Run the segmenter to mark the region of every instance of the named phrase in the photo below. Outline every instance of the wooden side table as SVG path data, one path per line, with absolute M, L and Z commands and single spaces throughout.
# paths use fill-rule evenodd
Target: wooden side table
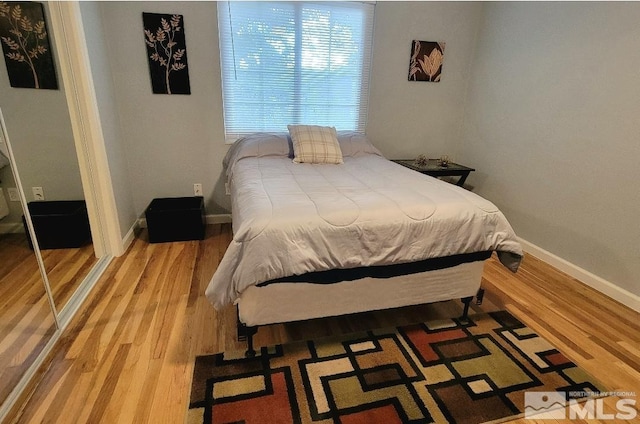
M 392 160 L 393 162 L 418 172 L 435 177 L 447 176 L 460 177 L 455 185 L 462 186 L 471 172 L 476 170 L 450 161 L 446 167 L 438 165 L 438 159 L 429 159 L 426 165 L 419 165 L 412 159 L 403 159 L 401 160 Z

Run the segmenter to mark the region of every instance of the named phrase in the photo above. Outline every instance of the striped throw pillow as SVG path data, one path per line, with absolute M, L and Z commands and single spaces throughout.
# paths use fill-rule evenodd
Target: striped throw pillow
M 339 164 L 343 164 L 343 159 L 335 127 L 330 127 L 307 125 L 288 125 L 289 132 L 293 143 L 294 158 L 293 161 L 297 163 L 316 163 Z

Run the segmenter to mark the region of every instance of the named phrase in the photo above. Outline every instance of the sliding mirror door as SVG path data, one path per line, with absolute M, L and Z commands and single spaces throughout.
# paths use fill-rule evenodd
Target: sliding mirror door
M 18 25 L 17 30 L 23 33 L 23 39 L 36 40 L 44 52 L 33 59 L 37 74 L 39 88 L 34 88 L 35 82 L 29 66 L 19 63 L 5 55 L 5 63 L 0 65 L 0 107 L 3 111 L 15 161 L 32 220 L 55 306 L 58 311 L 62 311 L 97 262 L 91 238 L 78 160 L 65 93 L 65 88 L 59 72 L 59 56 L 55 50 L 54 38 L 56 34 L 51 33 L 50 15 L 47 3 L 23 3 L 21 9 L 22 17 L 29 17 L 31 25 Z M 0 16 L 0 24 L 5 23 L 14 13 L 18 4 L 9 2 L 6 17 Z M 47 26 L 43 28 L 38 22 L 43 16 Z M 20 77 L 25 87 L 15 87 Z M 16 31 L 8 33 L 15 35 Z
M 111 259 L 104 237 L 105 219 L 103 200 L 99 195 L 92 142 L 81 111 L 83 103 L 77 97 L 79 86 L 75 78 L 80 72 L 72 61 L 76 48 L 67 48 L 75 39 L 77 31 L 73 27 L 75 16 L 59 3 L 17 2 L 0 2 L 0 35 L 4 50 L 0 68 L 0 115 L 2 128 L 0 167 L 0 422 L 4 418 L 76 312 Z M 54 18 L 56 31 L 51 32 L 51 10 L 57 13 Z
M 56 324 L 35 252 L 29 247 L 29 240 L 22 221 L 23 211 L 16 182 L 8 159 L 9 155 L 3 134 L 0 130 L 0 406 L 4 403 L 56 331 Z

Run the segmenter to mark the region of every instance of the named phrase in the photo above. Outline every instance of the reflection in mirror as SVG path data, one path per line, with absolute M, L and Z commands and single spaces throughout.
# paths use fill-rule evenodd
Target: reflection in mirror
M 44 246 L 40 245 L 40 252 L 44 263 L 55 306 L 59 310 L 64 307 L 97 261 L 91 240 L 89 225 L 84 202 L 74 201 L 65 201 L 63 202 L 50 202 L 46 204 L 31 203 L 30 208 L 37 206 L 46 206 L 46 214 L 38 216 L 31 212 L 39 243 L 41 238 L 50 237 L 47 233 L 47 226 L 56 226 L 56 228 L 64 228 L 66 232 L 71 231 L 81 232 L 81 236 L 72 236 L 71 243 L 69 234 L 64 235 L 60 238 L 53 237 L 54 245 Z M 55 214 L 54 218 L 47 214 Z M 64 220 L 64 224 L 59 223 Z
M 84 202 L 84 194 L 70 119 L 62 79 L 58 77 L 58 89 L 11 88 L 7 67 L 0 65 L 0 107 L 3 111 L 12 150 L 22 186 L 31 214 L 56 309 L 62 310 L 93 267 L 97 261 L 91 241 Z M 44 10 L 50 37 L 55 40 L 56 34 L 51 33 L 48 6 L 45 2 Z M 59 57 L 52 41 L 53 59 L 57 69 Z M 13 216 L 12 223 L 21 223 L 21 216 Z M 69 201 L 76 201 L 81 204 L 70 204 Z
M 56 330 L 55 322 L 34 251 L 30 249 L 27 236 L 21 223 L 22 211 L 20 202 L 13 200 L 17 194 L 16 185 L 10 167 L 5 159 L 6 148 L 0 136 L 0 165 L 5 165 L 0 168 L 0 405 L 6 399 L 26 371 L 40 353 Z

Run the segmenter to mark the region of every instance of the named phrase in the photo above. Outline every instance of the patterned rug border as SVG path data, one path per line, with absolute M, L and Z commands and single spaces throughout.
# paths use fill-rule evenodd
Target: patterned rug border
M 422 323 L 291 342 L 260 348 L 255 359 L 244 358 L 244 350 L 197 356 L 193 375 L 187 422 L 211 423 L 215 414 L 225 422 L 239 422 L 258 413 L 259 422 L 336 422 L 353 423 L 386 421 L 391 417 L 398 422 L 448 422 L 497 424 L 526 417 L 523 392 L 571 391 L 606 392 L 604 385 L 573 363 L 551 344 L 506 311 L 472 315 L 467 323 L 457 318 L 433 320 Z M 258 411 L 263 404 L 276 411 L 270 415 Z

